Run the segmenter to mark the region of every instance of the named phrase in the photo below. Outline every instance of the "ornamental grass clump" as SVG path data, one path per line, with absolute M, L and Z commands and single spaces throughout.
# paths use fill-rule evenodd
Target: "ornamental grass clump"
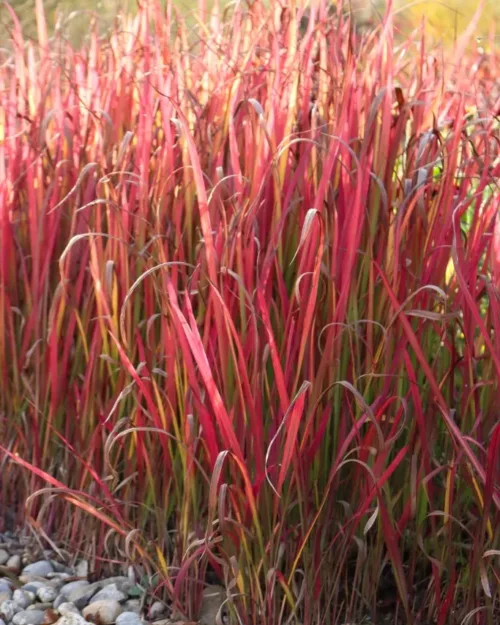
M 368 32 L 356 32 L 344 10 L 330 11 L 327 3 L 238 3 L 204 17 L 191 32 L 171 3 L 143 2 L 136 17 L 121 16 L 110 33 L 101 37 L 95 24 L 82 48 L 72 49 L 60 31 L 49 39 L 40 0 L 37 1 L 38 42 L 26 42 L 12 10 L 11 51 L 1 52 L 0 91 L 0 508 L 14 510 L 39 533 L 90 559 L 96 572 L 128 561 L 185 618 L 196 619 L 207 574 L 225 584 L 230 612 L 244 624 L 341 623 L 390 613 L 395 622 L 494 623 L 500 588 L 500 430 L 498 409 L 500 366 L 499 68 L 495 37 L 469 46 L 479 12 L 449 54 L 428 47 L 423 27 L 401 40 L 389 5 L 381 22 Z

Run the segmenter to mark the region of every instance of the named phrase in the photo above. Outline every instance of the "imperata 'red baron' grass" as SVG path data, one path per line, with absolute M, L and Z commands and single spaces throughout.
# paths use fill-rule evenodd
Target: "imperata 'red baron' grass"
M 450 53 L 428 47 L 423 29 L 399 39 L 391 9 L 370 33 L 357 33 L 342 10 L 331 11 L 324 0 L 306 7 L 254 1 L 200 17 L 197 43 L 171 4 L 141 3 L 138 15 L 120 18 L 105 37 L 92 28 L 82 49 L 72 49 L 60 32 L 48 38 L 41 2 L 37 3 L 38 41 L 25 41 L 13 11 L 10 50 L 1 52 L 0 85 L 0 489 L 2 517 L 12 509 L 40 533 L 90 557 L 96 570 L 131 560 L 187 618 L 196 618 L 203 582 L 209 568 L 224 582 L 233 616 L 245 624 L 337 623 L 379 617 L 385 608 L 405 623 L 495 623 L 500 591 L 500 328 L 499 71 L 495 36 L 469 46 L 478 15 Z

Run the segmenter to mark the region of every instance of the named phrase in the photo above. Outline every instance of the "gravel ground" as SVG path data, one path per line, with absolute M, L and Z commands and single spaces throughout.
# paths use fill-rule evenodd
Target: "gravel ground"
M 158 601 L 148 605 L 145 590 L 137 583 L 131 568 L 126 575 L 109 577 L 90 582 L 88 578 L 88 563 L 82 560 L 73 567 L 68 567 L 57 560 L 53 552 L 45 550 L 39 559 L 33 559 L 32 554 L 40 550 L 34 549 L 33 541 L 27 541 L 8 532 L 0 535 L 0 625 L 114 625 L 145 625 L 150 622 L 156 625 L 191 625 L 171 619 L 169 607 Z M 225 594 L 220 586 L 209 586 L 205 591 L 200 616 L 200 625 L 215 625 L 216 617 Z

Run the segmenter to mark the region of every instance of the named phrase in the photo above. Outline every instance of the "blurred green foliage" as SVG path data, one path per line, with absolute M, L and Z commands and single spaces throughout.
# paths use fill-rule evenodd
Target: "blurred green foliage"
M 63 25 L 63 32 L 74 44 L 79 44 L 84 38 L 93 17 L 97 17 L 102 31 L 104 31 L 111 26 L 116 15 L 121 11 L 128 12 L 137 12 L 137 0 L 43 0 L 48 24 L 51 34 L 58 22 Z M 23 27 L 23 33 L 26 38 L 36 39 L 35 0 L 7 0 L 18 16 Z M 174 4 L 188 19 L 198 7 L 198 0 L 175 0 Z M 0 8 L 0 31 L 8 32 L 11 20 L 2 2 Z M 211 8 L 214 0 L 206 0 L 207 7 Z M 161 0 L 162 4 L 165 5 L 165 0 Z
M 448 44 L 467 27 L 478 6 L 478 0 L 393 0 L 398 17 L 398 26 L 406 31 L 418 25 L 424 16 L 427 21 L 430 35 L 436 40 L 442 39 Z M 58 19 L 64 22 L 63 31 L 70 40 L 76 44 L 80 43 L 88 32 L 91 19 L 93 15 L 97 16 L 103 31 L 110 27 L 119 10 L 135 11 L 137 7 L 137 0 L 43 0 L 51 33 Z M 36 30 L 34 6 L 36 0 L 9 0 L 21 21 L 25 38 L 36 38 Z M 496 0 L 485 0 L 485 7 L 475 35 L 484 37 L 488 36 L 492 28 L 499 32 L 500 18 L 500 2 Z M 383 12 L 386 0 L 350 0 L 355 15 L 363 21 L 372 18 L 377 21 L 377 14 Z M 174 5 L 189 19 L 198 8 L 198 0 L 174 0 Z M 11 20 L 2 2 L 0 8 L 0 32 L 8 33 Z M 206 5 L 209 10 L 214 5 L 214 0 L 206 0 Z M 220 0 L 221 5 L 227 4 L 228 0 Z M 344 4 L 350 4 L 345 0 Z

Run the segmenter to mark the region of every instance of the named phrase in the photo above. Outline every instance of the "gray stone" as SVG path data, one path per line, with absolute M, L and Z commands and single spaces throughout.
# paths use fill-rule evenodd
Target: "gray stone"
M 119 602 L 124 602 L 127 598 L 127 594 L 119 590 L 116 583 L 111 583 L 102 588 L 92 599 L 92 603 L 97 601 L 108 600 L 108 601 L 113 600 Z
M 45 586 L 38 589 L 37 594 L 38 599 L 42 602 L 53 602 L 56 598 L 58 594 L 56 588 L 49 586 Z
M 5 565 L 8 561 L 10 557 L 8 552 L 6 550 L 2 549 L 0 549 L 0 566 L 1 566 Z
M 127 594 L 134 586 L 133 582 L 127 577 L 123 576 L 116 576 L 112 577 L 102 580 L 101 583 L 102 587 L 104 588 L 111 585 L 115 585 L 120 591 Z
M 203 597 L 199 615 L 199 621 L 200 625 L 215 625 L 219 611 L 221 609 L 221 616 L 224 616 L 224 602 L 227 596 L 224 588 L 217 585 L 210 585 L 203 592 Z
M 103 579 L 101 582 L 103 586 L 108 586 L 106 585 L 114 584 L 129 583 L 130 581 L 128 577 L 126 576 L 114 576 Z
M 28 612 L 30 610 L 38 610 L 36 609 L 42 610 L 46 610 L 54 608 L 52 602 L 43 602 L 45 603 L 40 602 L 36 602 L 27 608 Z
M 17 554 L 13 554 L 9 559 L 6 564 L 7 568 L 11 570 L 13 572 L 17 574 L 21 571 L 21 557 Z
M 29 582 L 24 584 L 22 588 L 27 591 L 34 593 L 36 595 L 39 589 L 45 586 L 45 583 L 41 581 L 31 581 Z
M 35 599 L 35 593 L 28 590 L 23 589 L 17 589 L 14 591 L 12 599 L 20 608 L 24 610 L 29 606 L 34 603 Z
M 74 573 L 72 569 L 66 565 L 56 561 L 52 560 L 51 559 L 51 563 L 55 572 L 58 573 L 63 573 L 67 575 L 73 575 Z
M 30 564 L 25 567 L 22 572 L 23 575 L 29 575 L 34 576 L 45 577 L 49 573 L 54 572 L 54 569 L 50 561 L 46 560 L 42 560 Z
M 16 613 L 20 612 L 21 608 L 17 604 L 17 603 L 11 600 L 5 600 L 0 605 L 0 615 L 5 621 L 10 622 Z
M 122 609 L 119 603 L 114 600 L 101 600 L 99 601 L 92 601 L 83 611 L 83 615 L 85 619 L 100 625 L 110 625 L 115 622 L 117 618 L 121 613 Z
M 63 596 L 69 597 L 72 592 L 79 589 L 86 588 L 90 586 L 89 582 L 85 580 L 76 580 L 78 581 L 73 581 L 65 584 L 61 587 L 60 592 Z
M 69 601 L 73 602 L 77 608 L 82 609 L 87 606 L 90 601 L 95 594 L 101 589 L 102 585 L 100 582 L 96 582 L 96 583 L 77 588 L 67 595 Z
M 56 610 L 58 610 L 59 606 L 67 602 L 67 597 L 61 594 L 59 594 L 56 598 L 53 603 L 53 608 Z
M 18 613 L 13 617 L 12 621 L 13 625 L 42 625 L 44 618 L 45 614 L 43 610 L 26 610 Z
M 24 586 L 35 583 L 42 583 L 46 582 L 46 578 L 38 576 L 20 574 L 18 578 L 19 582 Z
M 12 589 L 10 580 L 8 580 L 0 579 L 0 604 L 4 601 L 11 600 L 12 598 L 13 591 Z
M 155 601 L 150 607 L 148 612 L 148 616 L 149 620 L 153 621 L 157 620 L 166 615 L 167 611 L 165 605 L 159 601 Z
M 64 602 L 58 607 L 58 611 L 62 616 L 66 616 L 69 614 L 79 614 L 79 610 L 78 609 L 73 603 L 69 602 Z
M 137 613 L 129 611 L 125 611 L 120 614 L 116 619 L 116 625 L 142 625 L 142 621 Z
M 138 599 L 130 599 L 125 603 L 124 607 L 125 607 L 126 611 L 135 613 L 139 614 L 141 610 L 141 601 Z

